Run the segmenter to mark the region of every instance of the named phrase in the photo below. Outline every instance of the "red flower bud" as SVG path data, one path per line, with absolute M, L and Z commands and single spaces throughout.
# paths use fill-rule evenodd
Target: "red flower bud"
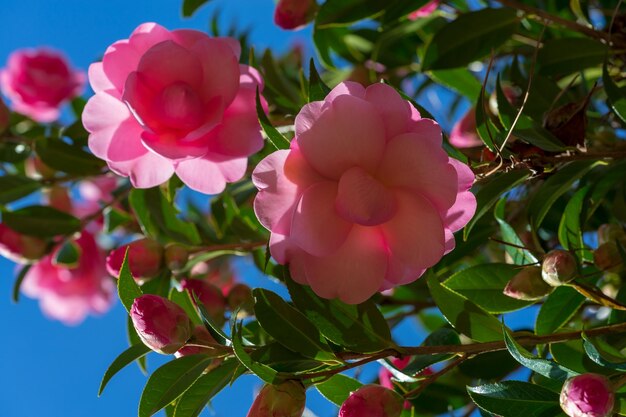
M 536 266 L 529 266 L 524 268 L 513 277 L 507 284 L 503 291 L 504 294 L 512 298 L 523 300 L 532 301 L 540 299 L 549 294 L 554 289 L 542 279 L 542 271 L 540 267 Z
M 284 29 L 293 30 L 301 28 L 313 19 L 318 7 L 315 0 L 280 0 L 275 8 L 274 21 L 276 25 Z
M 217 343 L 208 331 L 203 325 L 196 325 L 193 330 L 193 334 L 191 338 L 186 343 L 193 344 L 197 344 L 201 345 L 206 344 L 215 344 Z M 210 347 L 188 346 L 184 346 L 175 353 L 175 357 L 179 357 L 197 354 L 211 354 L 216 350 Z
M 166 247 L 164 253 L 165 263 L 168 269 L 173 271 L 177 271 L 183 268 L 187 263 L 189 257 L 189 253 L 185 247 L 179 244 L 171 244 Z
M 134 278 L 153 278 L 158 274 L 161 268 L 163 253 L 163 248 L 159 243 L 148 238 L 144 238 L 118 248 L 110 252 L 106 260 L 107 271 L 114 277 L 118 277 L 124 258 L 127 249 L 128 247 L 128 261 L 131 273 Z
M 612 415 L 612 411 L 614 407 L 615 399 L 611 385 L 608 379 L 602 375 L 587 373 L 568 379 L 563 386 L 560 397 L 560 401 L 561 407 L 566 414 L 571 417 L 607 417 Z
M 211 319 L 219 325 L 223 324 L 225 320 L 224 315 L 226 307 L 226 300 L 219 288 L 203 280 L 195 279 L 187 279 L 182 281 L 182 287 L 190 292 L 195 302 L 196 298 L 202 303 Z
M 306 399 L 305 390 L 304 386 L 298 381 L 289 380 L 277 385 L 265 385 L 260 391 L 246 417 L 301 417 L 304 411 Z
M 248 314 L 252 314 L 253 312 L 254 299 L 252 294 L 252 290 L 247 285 L 238 283 L 233 286 L 228 293 L 227 300 L 229 308 L 234 311 L 235 309 L 239 308 L 243 311 Z
M 615 241 L 603 243 L 593 252 L 594 263 L 598 269 L 609 272 L 613 272 L 616 273 L 620 271 L 623 265 L 623 260 L 616 242 Z M 626 246 L 626 244 L 622 246 Z
M 354 392 L 353 392 L 340 408 L 338 417 L 399 417 L 403 409 L 404 399 L 396 392 L 379 385 L 365 385 Z
M 1 255 L 17 263 L 26 263 L 39 259 L 45 255 L 47 245 L 44 240 L 34 237 L 23 235 L 16 232 L 5 225 L 0 223 L 0 255 Z
M 166 354 L 170 354 L 174 353 L 184 346 L 184 345 L 191 336 L 191 324 L 187 315 L 183 309 L 176 304 L 162 297 L 150 294 L 146 294 L 139 297 L 134 300 L 130 313 L 131 318 L 138 335 L 146 346 L 159 353 Z
M 615 242 L 615 240 L 626 241 L 626 233 L 623 228 L 619 225 L 615 224 L 604 224 L 599 227 L 597 231 L 598 245 L 601 245 L 608 242 Z
M 545 282 L 554 287 L 570 282 L 575 278 L 578 272 L 578 266 L 576 258 L 569 252 L 564 250 L 551 250 L 544 258 L 542 264 L 542 277 Z

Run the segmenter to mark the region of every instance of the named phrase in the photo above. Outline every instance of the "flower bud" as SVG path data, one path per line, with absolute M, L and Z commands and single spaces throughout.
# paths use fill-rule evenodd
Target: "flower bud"
M 566 414 L 571 417 L 607 417 L 612 415 L 615 400 L 611 385 L 608 379 L 601 375 L 589 373 L 573 377 L 567 380 L 563 386 L 560 396 L 560 403 L 561 407 Z
M 10 123 L 10 112 L 8 108 L 5 104 L 1 97 L 0 98 L 0 134 L 4 132 L 9 127 Z
M 226 307 L 226 300 L 219 288 L 203 280 L 195 279 L 187 279 L 182 281 L 182 288 L 188 290 L 195 302 L 196 297 L 200 303 L 202 303 L 211 319 L 217 324 L 220 325 L 224 323 L 224 315 Z
M 57 171 L 47 165 L 36 155 L 32 155 L 24 161 L 24 165 L 25 171 L 27 176 L 31 178 L 38 179 L 42 178 L 45 179 L 49 179 L 54 178 Z
M 551 250 L 544 258 L 542 264 L 542 277 L 545 282 L 554 287 L 556 287 L 571 281 L 575 278 L 578 272 L 578 267 L 576 259 L 571 253 L 565 250 Z
M 318 7 L 315 0 L 279 0 L 275 10 L 274 21 L 276 25 L 284 29 L 293 30 L 301 28 L 313 19 Z
M 163 248 L 159 243 L 151 239 L 144 238 L 118 248 L 110 252 L 106 260 L 107 271 L 114 277 L 118 277 L 119 275 L 127 248 L 128 248 L 128 262 L 131 273 L 135 279 L 145 278 L 144 279 L 154 278 L 160 272 L 163 256 Z
M 614 242 L 617 240 L 626 241 L 626 233 L 623 228 L 619 225 L 615 224 L 602 224 L 598 229 L 597 233 L 598 245 L 601 245 L 608 242 Z
M 133 324 L 139 336 L 145 345 L 154 351 L 164 354 L 170 354 L 174 353 L 184 346 L 184 345 L 191 336 L 191 324 L 187 315 L 183 309 L 176 304 L 162 297 L 150 294 L 146 294 L 136 298 L 133 303 L 130 313 Z
M 299 381 L 292 380 L 288 380 L 277 385 L 265 385 L 260 391 L 246 417 L 301 417 L 304 411 L 306 399 L 305 388 Z
M 604 243 L 597 248 L 593 253 L 594 263 L 599 270 L 617 273 L 622 269 L 623 260 L 616 242 L 614 241 Z
M 193 331 L 192 337 L 186 343 L 193 344 L 215 344 L 217 343 L 208 331 L 203 325 L 196 325 Z M 197 354 L 212 354 L 217 350 L 210 347 L 188 346 L 184 346 L 174 353 L 175 357 L 179 357 Z
M 428 17 L 435 12 L 442 0 L 432 0 L 427 3 L 409 14 L 408 17 L 411 20 L 416 20 L 422 18 Z
M 230 290 L 227 297 L 227 301 L 229 308 L 233 311 L 239 308 L 243 311 L 251 315 L 253 311 L 254 300 L 251 289 L 247 285 L 239 283 L 234 285 Z
M 542 271 L 540 267 L 536 266 L 527 266 L 515 275 L 507 284 L 503 291 L 504 294 L 512 298 L 522 300 L 533 301 L 538 300 L 549 294 L 554 289 L 542 279 Z
M 338 417 L 366 417 L 370 416 L 383 417 L 399 417 L 403 409 L 404 399 L 396 392 L 381 386 L 373 385 L 365 385 L 354 392 L 350 396 L 343 404 L 340 409 Z
M 47 245 L 45 241 L 38 238 L 20 234 L 11 229 L 7 226 L 0 223 L 0 255 L 17 263 L 28 263 L 31 261 L 37 260 L 44 256 L 46 252 Z
M 189 256 L 187 249 L 183 246 L 179 244 L 169 244 L 165 249 L 164 253 L 165 263 L 168 269 L 175 271 L 181 270 L 187 263 Z

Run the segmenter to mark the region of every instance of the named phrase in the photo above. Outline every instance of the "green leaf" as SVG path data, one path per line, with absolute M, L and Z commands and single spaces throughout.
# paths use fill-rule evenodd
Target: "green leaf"
M 487 112 L 487 102 L 488 98 L 485 97 L 485 92 L 482 88 L 478 96 L 475 108 L 476 131 L 483 142 L 492 153 L 497 153 L 499 148 L 501 148 L 505 138 L 505 132 L 501 131 L 499 127 L 495 125 L 491 118 Z M 501 151 L 506 153 L 506 148 Z
M 182 10 L 183 17 L 190 17 L 201 7 L 205 4 L 209 2 L 211 0 L 183 0 L 182 9 Z
M 21 286 L 25 277 L 32 266 L 33 265 L 27 264 L 22 267 L 17 275 L 13 286 L 12 293 L 12 301 L 16 304 L 19 300 L 19 295 Z
M 187 314 L 194 325 L 199 325 L 203 324 L 202 320 L 196 308 L 193 303 L 192 299 L 188 291 L 184 290 L 179 292 L 176 288 L 171 288 L 168 299 L 181 307 Z
M 278 372 L 270 367 L 261 362 L 255 361 L 246 350 L 243 344 L 241 333 L 242 324 L 234 322 L 232 328 L 232 343 L 233 351 L 238 360 L 248 369 L 264 381 L 270 384 L 274 384 L 281 380 Z
M 489 384 L 473 387 L 468 387 L 468 392 L 472 400 L 479 406 L 481 410 L 504 417 L 553 417 L 560 413 L 559 398 L 559 394 L 537 385 L 519 381 L 504 381 L 500 383 Z
M 316 25 L 320 27 L 331 26 L 344 26 L 368 18 L 373 17 L 383 12 L 388 5 L 387 2 L 383 2 L 372 0 L 327 0 L 319 9 L 316 19 Z
M 509 352 L 520 364 L 545 377 L 563 382 L 569 378 L 578 375 L 578 373 L 572 370 L 560 365 L 553 361 L 540 358 L 532 354 L 524 348 L 512 338 L 508 331 L 504 330 L 504 338 L 506 346 Z
M 623 356 L 620 351 L 600 338 L 593 339 L 593 340 L 583 333 L 583 346 L 586 354 L 592 361 L 605 368 L 626 372 L 626 357 Z
M 546 180 L 541 187 L 531 198 L 528 204 L 528 209 L 531 225 L 534 232 L 538 230 L 543 220 L 550 209 L 557 199 L 571 189 L 573 184 L 594 168 L 603 163 L 599 161 L 583 161 L 572 162 L 566 165 L 553 175 Z
M 588 186 L 576 191 L 576 192 L 568 202 L 560 222 L 558 232 L 559 241 L 564 248 L 568 250 L 576 251 L 584 248 L 581 220 L 581 213 L 586 199 L 586 195 L 589 190 L 589 186 Z
M 258 288 L 253 291 L 255 301 L 254 310 L 257 318 L 264 330 L 279 342 L 288 348 L 307 357 L 322 361 L 337 361 L 317 327 L 301 313 L 286 302 L 278 295 L 268 290 Z
M 331 90 L 321 79 L 317 70 L 315 66 L 313 58 L 311 58 L 310 62 L 308 92 L 308 102 L 319 101 L 323 101 L 328 94 Z
M 215 323 L 211 317 L 202 303 L 196 298 L 196 304 L 201 318 L 204 325 L 207 330 L 216 341 L 221 344 L 226 346 L 230 346 L 231 341 L 221 328 L 217 323 Z
M 328 400 L 338 406 L 341 406 L 347 399 L 351 393 L 363 386 L 362 383 L 355 379 L 342 374 L 337 374 L 324 381 L 315 385 L 316 389 Z
M 491 208 L 502 196 L 502 195 L 523 182 L 531 175 L 527 170 L 514 170 L 497 176 L 487 183 L 481 186 L 476 193 L 477 206 L 476 213 L 466 226 L 463 232 L 464 241 L 466 240 L 470 232 L 479 219 L 487 213 Z
M 433 364 L 449 359 L 455 355 L 449 354 L 435 354 L 433 355 L 415 355 L 405 367 L 400 372 L 405 375 L 414 375 L 422 371 Z M 422 346 L 430 346 L 457 345 L 461 344 L 459 335 L 455 330 L 445 327 L 434 331 L 426 338 L 422 344 Z
M 139 343 L 131 346 L 119 355 L 111 364 L 107 369 L 104 375 L 99 388 L 98 395 L 99 397 L 101 395 L 108 383 L 118 372 L 129 364 L 145 355 L 152 350 L 142 343 Z
M 528 143 L 550 152 L 561 152 L 565 150 L 566 146 L 550 132 L 542 127 L 537 125 L 526 128 L 514 128 L 514 135 Z
M 539 311 L 536 321 L 535 328 L 535 333 L 539 335 L 544 335 L 551 334 L 565 325 L 584 303 L 585 297 L 570 287 L 562 286 L 555 289 L 545 300 Z
M 503 313 L 518 310 L 532 304 L 534 302 L 514 299 L 503 294 L 503 290 L 507 284 L 519 271 L 518 266 L 502 263 L 495 263 L 491 264 L 484 264 L 478 265 L 464 269 L 456 273 L 443 283 L 446 287 L 462 295 L 490 313 Z
M 325 364 L 324 363 L 305 357 L 298 353 L 292 351 L 277 342 L 271 342 L 250 353 L 252 360 L 262 363 L 268 366 L 278 372 L 285 373 L 292 373 L 308 371 L 312 371 L 318 369 Z M 260 331 L 264 331 L 259 327 Z
M 500 322 L 494 317 L 465 297 L 458 293 L 453 291 L 440 283 L 434 274 L 427 274 L 427 281 L 432 297 L 444 316 L 448 321 L 456 330 L 474 340 L 480 342 L 484 342 L 497 340 L 501 340 L 502 336 Z
M 0 204 L 6 204 L 24 197 L 27 196 L 41 188 L 41 185 L 38 181 L 19 175 L 4 174 L 6 175 L 0 176 Z
M 337 300 L 329 300 L 318 297 L 310 288 L 296 283 L 290 277 L 286 281 L 292 299 L 297 308 L 315 325 L 324 336 L 334 343 L 356 352 L 365 353 L 372 353 L 389 347 L 393 344 L 388 324 L 374 303 L 370 301 L 357 305 L 349 305 Z
M 565 75 L 600 65 L 605 59 L 607 52 L 607 45 L 589 38 L 580 37 L 578 38 L 560 38 L 547 40 L 544 45 L 539 51 L 537 56 L 538 72 L 544 75 Z
M 178 398 L 199 378 L 213 359 L 204 355 L 200 354 L 180 357 L 169 362 L 159 368 L 151 375 L 146 384 L 142 393 L 139 406 L 138 417 L 150 417 Z
M 127 248 L 122 265 L 120 269 L 120 274 L 118 278 L 118 295 L 126 310 L 130 313 L 135 298 L 139 297 L 144 294 L 141 289 L 135 281 L 130 270 L 128 262 L 128 250 Z
M 605 91 L 609 100 L 611 107 L 616 114 L 622 121 L 626 122 L 626 98 L 625 89 L 620 87 L 614 82 L 607 69 L 607 62 L 604 61 L 602 79 Z
M 197 417 L 210 400 L 232 381 L 239 376 L 237 371 L 241 369 L 238 360 L 227 360 L 219 366 L 197 379 L 193 384 L 177 401 L 174 413 L 174 417 Z
M 127 316 L 126 324 L 127 336 L 130 347 L 131 346 L 139 344 L 143 344 L 135 329 L 130 315 Z M 145 355 L 136 360 L 138 366 L 143 374 L 146 375 L 148 374 L 147 369 L 147 359 Z
M 500 226 L 501 234 L 503 241 L 513 244 L 511 245 L 504 245 L 504 249 L 516 265 L 526 265 L 535 263 L 539 260 L 528 250 L 523 248 L 525 244 L 519 237 L 515 231 L 505 220 L 505 214 L 506 198 L 503 198 L 498 201 L 494 210 L 494 215 Z
M 73 216 L 50 207 L 44 206 L 29 206 L 14 211 L 2 210 L 2 221 L 10 228 L 19 233 L 27 235 L 45 238 L 63 235 L 70 235 L 81 230 L 82 225 L 80 220 Z
M 186 244 L 197 245 L 202 243 L 196 227 L 193 223 L 178 218 L 176 209 L 166 198 L 159 187 L 146 189 L 133 189 L 130 194 L 129 200 L 144 234 L 161 241 L 173 241 Z
M 35 151 L 42 161 L 48 166 L 56 170 L 68 173 L 68 174 L 85 176 L 100 174 L 105 165 L 104 161 L 85 151 L 81 147 L 70 145 L 58 139 L 52 139 L 44 138 L 35 142 Z
M 256 106 L 257 116 L 260 124 L 263 130 L 269 141 L 275 148 L 279 150 L 284 149 L 289 149 L 290 145 L 289 140 L 285 137 L 273 126 L 269 120 L 261 103 L 260 96 L 258 89 L 257 88 L 256 99 Z
M 120 226 L 128 223 L 134 219 L 127 213 L 114 207 L 108 207 L 103 211 L 104 223 L 104 231 L 107 233 L 112 233 L 116 228 Z
M 55 253 L 52 262 L 55 265 L 59 265 L 66 268 L 74 268 L 78 265 L 82 250 L 75 241 L 71 240 L 65 242 Z
M 458 68 L 456 69 L 429 71 L 427 75 L 434 81 L 468 98 L 473 102 L 477 99 L 482 88 L 481 84 L 475 76 L 466 68 Z
M 519 21 L 515 10 L 506 8 L 493 9 L 487 8 L 481 10 L 464 14 L 445 26 L 436 33 L 426 48 L 422 62 L 422 70 L 455 68 L 465 66 L 474 61 L 482 58 L 506 42 L 514 33 L 518 25 Z
M 10 163 L 17 163 L 27 159 L 31 152 L 31 148 L 27 145 L 22 143 L 17 143 L 6 141 L 0 141 L 0 161 Z

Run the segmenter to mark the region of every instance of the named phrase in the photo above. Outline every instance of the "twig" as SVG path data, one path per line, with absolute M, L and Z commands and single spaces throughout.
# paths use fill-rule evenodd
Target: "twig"
M 428 378 L 424 379 L 418 387 L 404 394 L 404 398 L 413 398 L 419 396 L 419 394 L 425 390 L 428 386 L 434 382 L 440 377 L 454 368 L 463 362 L 468 359 L 468 355 L 463 354 L 455 360 L 451 362 L 439 371 L 429 376 Z

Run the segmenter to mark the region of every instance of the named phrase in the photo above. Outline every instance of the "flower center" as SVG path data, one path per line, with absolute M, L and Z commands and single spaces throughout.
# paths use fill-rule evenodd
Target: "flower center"
M 191 130 L 200 126 L 203 120 L 202 115 L 202 111 L 203 107 L 202 102 L 196 93 L 189 84 L 182 82 L 176 82 L 164 88 L 157 97 L 154 103 L 154 107 L 155 113 L 163 124 L 171 128 L 181 130 Z
M 374 226 L 385 222 L 391 219 L 397 210 L 397 204 L 393 193 L 361 167 L 353 167 L 345 172 L 340 179 L 338 187 L 338 193 L 335 202 L 335 208 L 339 215 L 349 221 L 366 226 Z

